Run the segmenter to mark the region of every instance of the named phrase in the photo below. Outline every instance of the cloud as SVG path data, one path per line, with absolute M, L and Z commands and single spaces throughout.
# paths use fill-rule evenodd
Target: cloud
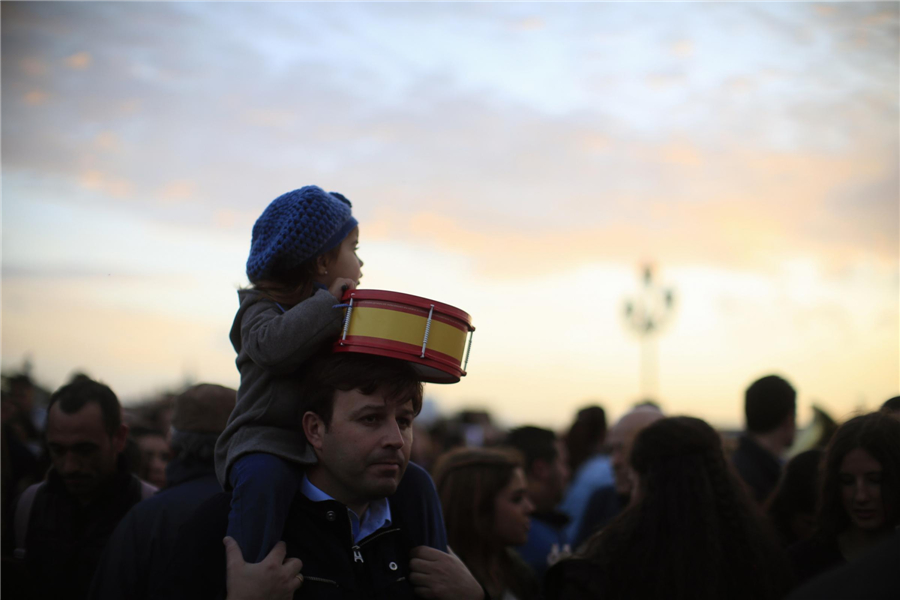
M 112 198 L 117 199 L 127 198 L 133 195 L 135 185 L 130 181 L 124 178 L 112 176 L 95 169 L 91 169 L 83 172 L 80 177 L 79 182 L 82 188 L 91 191 L 98 191 L 108 195 Z
M 23 99 L 26 104 L 32 106 L 40 105 L 45 103 L 50 96 L 48 93 L 38 90 L 34 90 L 25 94 Z
M 178 202 L 192 199 L 196 195 L 196 182 L 183 180 L 169 182 L 162 190 L 160 197 L 165 202 Z
M 682 58 L 688 58 L 694 54 L 694 45 L 693 41 L 685 39 L 686 40 L 680 40 L 672 44 L 670 48 L 671 52 L 675 57 Z
M 19 62 L 19 66 L 22 73 L 29 77 L 36 78 L 45 75 L 48 71 L 48 67 L 45 61 L 34 57 L 24 57 Z
M 688 143 L 681 142 L 667 145 L 662 150 L 662 159 L 664 163 L 689 167 L 694 167 L 702 165 L 702 158 L 696 147 Z
M 545 20 L 539 17 L 528 17 L 515 22 L 514 28 L 519 31 L 537 31 L 545 28 Z
M 91 53 L 85 52 L 80 52 L 65 58 L 64 63 L 70 68 L 76 70 L 83 70 L 90 66 L 92 59 Z
M 111 151 L 119 149 L 121 144 L 117 135 L 111 131 L 102 131 L 95 137 L 94 142 L 95 147 L 103 151 Z

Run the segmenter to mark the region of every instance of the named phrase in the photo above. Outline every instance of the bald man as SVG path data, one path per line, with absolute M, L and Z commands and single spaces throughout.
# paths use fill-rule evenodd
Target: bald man
M 586 506 L 573 540 L 573 548 L 575 548 L 614 518 L 630 501 L 634 483 L 629 459 L 634 440 L 643 429 L 666 416 L 655 406 L 641 405 L 622 416 L 619 420 L 609 431 L 607 437 L 614 479 L 613 485 L 598 489 L 591 497 Z

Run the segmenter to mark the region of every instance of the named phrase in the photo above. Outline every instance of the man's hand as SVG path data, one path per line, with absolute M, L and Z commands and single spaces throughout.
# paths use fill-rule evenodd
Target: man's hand
M 336 299 L 340 300 L 346 291 L 356 289 L 357 285 L 356 281 L 348 278 L 338 278 L 333 281 L 328 290 Z
M 483 600 L 485 592 L 465 565 L 452 551 L 448 554 L 428 546 L 418 546 L 411 551 L 409 582 L 413 585 L 415 594 L 422 598 L 444 600 Z
M 257 564 L 245 563 L 239 545 L 232 537 L 226 537 L 223 541 L 226 549 L 227 581 L 227 600 L 291 600 L 295 591 L 302 585 L 302 577 L 300 573 L 302 566 L 300 559 L 292 558 L 285 560 L 286 546 L 283 541 L 279 541 L 263 561 Z

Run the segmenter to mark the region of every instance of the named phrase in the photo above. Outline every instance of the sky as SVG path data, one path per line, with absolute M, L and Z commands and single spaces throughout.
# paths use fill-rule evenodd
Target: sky
M 641 383 L 641 344 L 624 315 L 625 302 L 640 297 L 642 265 L 653 264 L 656 282 L 675 296 L 665 326 L 647 347 L 659 366 L 650 392 L 668 413 L 698 415 L 723 428 L 741 426 L 743 390 L 758 377 L 777 372 L 797 387 L 801 423 L 817 403 L 839 420 L 900 393 L 900 123 L 898 119 L 900 3 L 172 3 L 2 2 L 2 367 L 12 372 L 28 357 L 38 381 L 53 389 L 79 370 L 107 382 L 127 404 L 190 380 L 238 386 L 229 336 L 255 220 L 272 198 L 311 183 L 348 196 L 360 225 L 364 287 L 416 294 L 464 309 L 476 326 L 467 376 L 457 385 L 426 387 L 426 393 L 446 414 L 464 407 L 486 407 L 504 423 L 563 427 L 584 404 L 600 403 L 614 419 L 648 392 Z

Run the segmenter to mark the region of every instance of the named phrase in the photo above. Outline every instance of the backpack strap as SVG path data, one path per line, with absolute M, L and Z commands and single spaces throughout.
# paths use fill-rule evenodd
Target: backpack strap
M 38 492 L 45 484 L 45 481 L 29 486 L 21 495 L 17 504 L 14 517 L 15 548 L 14 555 L 15 559 L 24 559 L 26 555 L 26 541 L 33 505 Z

